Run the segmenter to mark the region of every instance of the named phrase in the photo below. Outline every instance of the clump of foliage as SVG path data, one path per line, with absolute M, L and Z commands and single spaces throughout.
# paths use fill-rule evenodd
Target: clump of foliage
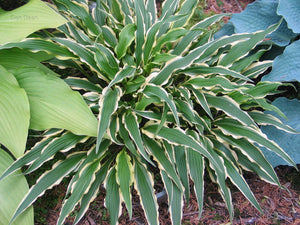
M 96 6 L 90 14 L 87 0 L 55 0 L 54 2 L 60 12 L 69 22 L 59 28 L 60 33 L 53 33 L 47 38 L 29 38 L 22 42 L 5 45 L 8 47 L 17 47 L 37 51 L 45 51 L 55 56 L 49 63 L 62 67 L 79 69 L 82 73 L 75 77 L 67 76 L 65 82 L 81 93 L 87 104 L 97 117 L 97 131 L 93 134 L 80 135 L 61 129 L 51 129 L 44 134 L 45 138 L 7 169 L 2 178 L 27 164 L 26 174 L 37 169 L 59 152 L 64 152 L 67 156 L 64 160 L 58 161 L 50 171 L 44 173 L 30 190 L 16 212 L 13 219 L 26 209 L 46 190 L 57 184 L 65 177 L 71 176 L 66 195 L 57 224 L 61 224 L 79 203 L 81 205 L 74 222 L 78 223 L 97 194 L 100 185 L 104 184 L 106 191 L 105 205 L 109 212 L 111 224 L 116 224 L 121 211 L 121 203 L 124 202 L 130 218 L 132 214 L 132 189 L 137 190 L 149 224 L 158 224 L 158 207 L 153 182 L 152 167 L 158 167 L 168 196 L 168 201 L 171 218 L 174 224 L 181 224 L 183 201 L 189 201 L 190 189 L 189 177 L 192 181 L 198 202 L 200 213 L 203 205 L 204 183 L 204 170 L 208 172 L 212 181 L 218 184 L 220 192 L 227 206 L 231 219 L 233 215 L 233 206 L 231 200 L 231 193 L 226 183 L 230 180 L 260 212 L 260 207 L 243 176 L 242 169 L 253 171 L 266 181 L 281 185 L 272 167 L 256 144 L 263 146 L 276 153 L 292 165 L 294 161 L 274 142 L 269 140 L 260 130 L 259 124 L 270 124 L 291 132 L 295 132 L 272 116 L 264 114 L 261 109 L 271 110 L 282 113 L 265 99 L 266 95 L 276 94 L 281 83 L 275 82 L 260 82 L 256 84 L 252 80 L 271 66 L 272 61 L 258 61 L 262 51 L 252 51 L 270 33 L 277 29 L 280 23 L 276 23 L 265 30 L 254 33 L 244 33 L 218 39 L 212 39 L 212 33 L 208 28 L 220 20 L 224 15 L 215 15 L 197 23 L 189 29 L 187 25 L 197 0 L 166 0 L 162 6 L 161 14 L 158 18 L 155 0 L 122 0 L 96 1 Z

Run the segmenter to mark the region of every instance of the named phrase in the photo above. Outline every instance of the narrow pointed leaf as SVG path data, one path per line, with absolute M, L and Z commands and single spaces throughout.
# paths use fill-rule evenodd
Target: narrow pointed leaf
M 154 193 L 154 184 L 150 173 L 148 172 L 147 171 L 145 167 L 136 160 L 135 162 L 134 171 L 136 188 L 138 192 L 141 199 L 142 206 L 145 212 L 147 220 L 149 224 L 154 225 L 159 224 L 158 217 L 158 208 L 157 201 L 156 197 Z
M 121 82 L 126 78 L 129 78 L 134 76 L 135 74 L 135 70 L 136 72 L 135 68 L 134 68 L 130 66 L 129 66 L 127 67 L 126 67 L 118 72 L 115 76 L 113 80 L 109 83 L 108 88 L 112 87 L 115 84 Z
M 118 155 L 116 159 L 116 172 L 117 182 L 119 185 L 122 196 L 129 214 L 130 219 L 132 216 L 132 205 L 131 192 L 130 188 L 133 183 L 133 166 L 130 160 L 131 160 L 130 156 L 127 154 L 125 150 L 122 150 Z
M 57 162 L 53 167 L 52 170 L 49 171 L 45 173 L 39 178 L 37 182 L 29 191 L 29 192 L 24 199 L 17 209 L 13 217 L 12 216 L 12 221 L 14 221 L 18 215 L 19 215 L 25 210 L 41 195 L 48 189 L 55 185 L 56 185 L 66 176 L 75 169 L 78 164 L 83 157 L 85 157 L 85 153 L 80 152 L 69 156 L 66 160 Z

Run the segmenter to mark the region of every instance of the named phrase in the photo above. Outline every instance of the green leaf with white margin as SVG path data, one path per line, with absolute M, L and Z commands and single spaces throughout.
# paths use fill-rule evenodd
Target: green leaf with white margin
M 135 41 L 136 39 L 136 43 L 135 54 L 137 68 L 139 66 L 142 60 L 142 54 L 145 37 L 145 23 L 144 19 L 139 2 L 143 2 L 144 5 L 144 1 L 134 1 L 134 5 L 136 14 L 136 25 L 137 27 Z M 144 16 L 146 16 L 145 14 Z
M 24 88 L 29 99 L 30 111 L 30 129 L 43 130 L 51 128 L 60 128 L 69 130 L 75 134 L 79 135 L 96 136 L 97 128 L 97 120 L 79 93 L 72 90 L 64 81 L 57 77 L 43 73 L 41 70 L 34 68 L 24 68 L 17 71 L 14 75 L 18 81 L 19 85 Z
M 135 183 L 136 189 L 141 199 L 143 209 L 144 209 L 148 223 L 152 225 L 157 225 L 159 224 L 158 217 L 158 207 L 157 202 L 156 195 L 154 195 L 154 184 L 153 179 L 151 175 L 143 165 L 136 160 L 135 161 L 134 167 Z
M 135 74 L 136 69 L 130 66 L 126 66 L 126 67 L 118 72 L 115 76 L 113 80 L 109 83 L 108 88 L 112 87 L 115 84 L 121 82 L 126 78 L 129 78 L 134 76 Z
M 132 204 L 131 191 L 130 189 L 133 183 L 133 177 L 134 171 L 130 156 L 126 153 L 125 149 L 124 149 L 117 155 L 116 162 L 116 172 L 117 182 L 119 185 L 122 197 L 124 201 L 129 214 L 130 219 L 132 216 Z
M 176 167 L 178 172 L 181 179 L 182 185 L 183 183 L 184 189 L 185 199 L 188 204 L 190 195 L 189 179 L 188 174 L 187 161 L 186 148 L 182 146 L 174 146 L 175 160 Z
M 29 103 L 25 90 L 20 87 L 18 83 L 13 74 L 9 73 L 5 68 L 0 65 L 0 92 L 1 96 L 0 107 L 0 142 L 17 158 L 23 154 L 25 150 L 29 125 L 30 114 Z
M 178 12 L 179 15 L 184 15 L 186 16 L 182 19 L 177 21 L 173 24 L 173 27 L 184 27 L 189 21 L 189 20 L 193 15 L 196 8 L 196 7 L 198 0 L 185 0 L 180 7 L 179 11 Z
M 114 166 L 110 171 L 106 179 L 105 183 L 106 193 L 105 202 L 105 206 L 108 210 L 110 215 L 110 222 L 112 225 L 116 225 L 118 222 L 118 218 L 121 213 L 121 207 L 120 194 L 119 187 L 116 180 L 117 179 L 116 174 L 116 170 Z
M 295 134 L 299 132 L 287 125 L 282 123 L 278 118 L 270 114 L 267 114 L 260 111 L 252 111 L 247 113 L 255 120 L 256 124 L 257 123 L 264 126 L 269 125 L 275 126 L 277 128 L 286 132 L 293 133 Z
M 164 88 L 154 85 L 148 85 L 144 88 L 143 93 L 144 94 L 149 97 L 157 97 L 167 104 L 171 110 L 178 126 L 180 126 L 180 123 L 176 106 L 172 98 L 171 97 Z
M 235 146 L 235 151 L 239 157 L 238 156 L 238 161 L 243 159 L 243 162 L 249 161 L 249 163 L 253 163 L 258 164 L 254 167 L 256 167 L 254 171 L 258 171 L 258 173 L 258 174 L 262 174 L 259 171 L 262 171 L 264 175 L 265 174 L 267 175 L 268 179 L 266 179 L 268 182 L 280 186 L 280 183 L 275 172 L 273 168 L 270 164 L 266 159 L 264 155 L 260 149 L 246 139 L 245 138 L 239 139 L 237 139 L 231 136 L 224 135 L 221 131 L 214 129 L 214 132 L 218 138 L 221 144 L 225 143 L 229 143 L 230 145 Z
M 232 65 L 235 61 L 248 54 L 258 43 L 263 41 L 263 40 L 266 36 L 267 35 L 271 33 L 277 29 L 282 21 L 282 19 L 280 22 L 272 25 L 267 28 L 266 30 L 254 33 L 252 37 L 249 39 L 238 43 L 231 48 L 228 52 L 221 60 L 218 65 L 227 66 Z
M 151 164 L 154 166 L 154 164 L 151 160 L 149 156 L 145 150 L 139 127 L 138 119 L 135 113 L 130 111 L 129 111 L 127 115 L 124 114 L 122 119 L 122 123 L 123 123 L 131 138 L 133 140 L 137 147 L 139 151 L 139 152 L 143 157 L 146 160 Z
M 30 34 L 36 31 L 47 28 L 55 28 L 60 26 L 67 22 L 63 17 L 48 6 L 43 2 L 39 0 L 30 0 L 28 3 L 14 10 L 10 11 L 0 11 L 0 45 L 10 42 L 16 42 L 20 41 L 25 38 Z
M 60 183 L 60 181 L 76 168 L 81 160 L 86 156 L 86 153 L 81 152 L 77 152 L 67 157 L 65 160 L 57 162 L 58 163 L 54 164 L 52 170 L 49 171 L 45 173 L 38 179 L 36 184 L 30 188 L 29 192 L 18 207 L 13 217 L 12 216 L 12 221 L 14 220 L 25 210 L 41 195 L 47 190 Z
M 96 152 L 98 152 L 99 147 L 102 140 L 102 139 L 106 133 L 107 129 L 109 126 L 110 120 L 113 113 L 117 110 L 118 104 L 121 94 L 121 89 L 117 87 L 116 89 L 112 90 L 111 88 L 107 89 L 107 88 L 103 90 L 103 95 L 102 97 L 99 101 L 100 110 L 98 118 L 99 122 L 98 126 L 98 130 L 96 146 Z
M 46 137 L 35 145 L 31 150 L 26 152 L 22 157 L 20 157 L 15 161 L 10 166 L 6 171 L 4 171 L 0 178 L 0 181 L 12 173 L 24 166 L 31 163 L 32 162 L 40 156 L 42 151 L 54 138 L 55 137 Z
M 89 208 L 89 204 L 95 199 L 99 190 L 100 185 L 102 184 L 106 176 L 107 176 L 108 170 L 112 160 L 109 160 L 102 164 L 100 170 L 96 172 L 95 177 L 95 179 L 89 188 L 88 192 L 82 197 L 80 204 L 80 208 L 78 212 L 77 213 L 75 221 L 74 219 L 74 224 L 77 224 L 81 219 L 84 215 L 85 213 L 88 209 Z
M 166 154 L 163 147 L 161 146 L 155 141 L 151 139 L 144 135 L 144 142 L 148 151 L 152 153 L 158 163 L 159 168 L 162 169 L 168 173 L 168 175 L 174 182 L 181 191 L 183 191 L 182 185 L 179 177 L 175 170 L 175 169 L 172 163 L 169 158 Z
M 5 225 L 9 223 L 18 205 L 22 200 L 28 191 L 29 190 L 27 182 L 25 178 L 19 171 L 9 176 L 4 180 L 0 180 L 0 224 Z M 31 206 L 29 209 L 15 219 L 17 220 L 10 225 L 33 225 L 34 223 L 33 213 L 33 209 Z M 14 162 L 12 158 L 4 150 L 0 148 L 0 175 Z
M 210 67 L 206 65 L 200 65 L 196 66 L 190 67 L 181 71 L 188 75 L 199 75 L 197 74 L 205 75 L 203 74 L 210 75 L 215 74 L 224 75 L 228 75 L 234 78 L 236 78 L 247 81 L 251 81 L 250 79 L 239 73 L 222 66 L 216 66 Z
M 75 135 L 74 134 L 70 132 L 66 132 L 61 136 L 52 140 L 41 152 L 39 156 L 33 161 L 32 160 L 31 164 L 24 173 L 28 174 L 36 170 L 37 169 L 46 162 L 52 159 L 54 156 L 58 151 L 65 152 L 66 152 L 74 148 L 78 143 L 82 143 L 86 141 L 88 137 Z M 30 150 L 28 154 L 30 154 Z
M 183 202 L 183 194 L 168 176 L 166 172 L 165 171 L 161 171 L 162 177 L 166 191 L 168 195 L 168 201 L 169 209 L 171 216 L 171 220 L 173 225 L 181 225 L 182 214 Z
M 156 136 L 154 136 L 156 133 L 158 125 L 157 124 L 153 124 L 151 125 L 147 125 L 142 129 L 144 134 L 151 138 L 155 138 L 154 137 L 166 140 L 168 142 L 171 144 L 177 145 L 181 145 L 192 148 L 193 150 L 198 152 L 208 158 L 216 167 L 217 168 L 221 170 L 222 168 L 219 166 L 223 164 L 222 163 L 219 159 L 220 158 L 214 158 L 201 143 L 197 141 L 189 135 L 185 134 L 181 129 L 177 128 L 177 129 L 173 128 L 171 129 L 166 127 L 162 127 Z
M 204 196 L 204 173 L 205 169 L 204 158 L 202 155 L 197 152 L 193 151 L 192 149 L 188 148 L 187 151 L 187 159 L 189 171 L 190 176 L 194 183 L 194 189 L 196 194 L 198 205 L 199 211 L 198 218 L 200 218 L 202 213 L 203 208 Z
M 136 25 L 134 24 L 128 24 L 128 25 L 124 27 L 121 31 L 119 35 L 119 41 L 115 48 L 115 50 L 118 59 L 123 58 L 126 53 L 128 48 L 134 40 L 135 39 Z
M 78 178 L 76 182 L 72 184 L 71 191 L 69 198 L 66 198 L 63 204 L 61 209 L 59 219 L 58 217 L 57 225 L 62 225 L 67 216 L 69 215 L 71 211 L 73 211 L 75 207 L 86 193 L 95 179 L 95 174 L 100 168 L 100 161 L 101 160 L 97 159 L 96 160 L 86 165 L 85 167 L 81 169 L 79 173 L 80 173 Z
M 257 126 L 253 120 L 248 114 L 248 113 L 240 109 L 239 104 L 237 103 L 232 99 L 225 95 L 226 96 L 215 96 L 208 94 L 205 95 L 207 101 L 209 105 L 221 110 L 230 116 L 244 124 L 249 126 L 252 125 L 255 127 Z
M 284 159 L 287 162 L 293 166 L 296 167 L 295 163 L 293 161 L 288 154 L 281 149 L 275 142 L 270 140 L 258 129 L 251 128 L 249 127 L 245 127 L 235 120 L 231 119 L 224 118 L 222 119 L 214 121 L 214 125 L 218 126 L 225 134 L 229 134 L 235 136 L 233 137 L 239 138 L 244 137 L 256 143 L 269 149 L 269 150 L 274 152 Z

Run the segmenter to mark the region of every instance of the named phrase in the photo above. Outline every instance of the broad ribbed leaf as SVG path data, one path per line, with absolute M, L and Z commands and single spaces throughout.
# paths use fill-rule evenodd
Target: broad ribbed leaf
M 16 42 L 20 41 L 25 38 L 30 34 L 36 31 L 47 28 L 55 28 L 67 22 L 62 16 L 49 7 L 43 2 L 39 0 L 30 0 L 28 3 L 14 10 L 1 12 L 0 17 L 0 45 L 10 42 Z
M 171 110 L 175 119 L 177 124 L 180 125 L 178 114 L 175 103 L 174 102 L 172 98 L 168 94 L 165 89 L 164 89 L 161 87 L 153 85 L 148 85 L 144 88 L 143 92 L 146 96 L 151 97 L 153 96 L 157 97 L 167 104 Z
M 292 159 L 273 141 L 269 140 L 264 134 L 257 129 L 255 129 L 248 127 L 243 126 L 236 121 L 231 119 L 223 119 L 219 120 L 216 120 L 214 124 L 220 127 L 221 130 L 227 134 L 233 135 L 234 136 L 238 138 L 242 137 L 246 137 L 250 140 L 256 143 L 269 149 L 269 150 L 274 152 L 284 159 L 285 161 L 294 166 L 296 166 Z
M 131 44 L 133 41 L 135 37 L 136 25 L 134 24 L 128 24 L 128 25 L 124 27 L 121 31 L 119 35 L 119 41 L 115 48 L 115 51 L 119 60 L 121 58 L 126 54 L 128 48 Z
M 162 171 L 161 172 L 164 184 L 165 187 L 168 195 L 168 201 L 169 209 L 171 216 L 171 220 L 173 225 L 181 225 L 182 214 L 183 202 L 183 194 L 168 176 L 166 172 Z
M 25 178 L 19 171 L 9 176 L 4 180 L 0 180 L 0 224 L 5 225 L 9 223 L 18 205 L 22 200 L 28 191 L 29 190 L 27 182 Z M 29 209 L 19 216 L 16 219 L 11 225 L 34 225 L 33 210 L 31 206 Z M 0 148 L 0 176 L 6 170 L 8 169 L 13 162 L 13 159 L 4 150 Z
M 193 151 L 193 150 L 188 148 L 187 151 L 187 160 L 189 168 L 189 173 L 194 183 L 194 189 L 196 194 L 199 210 L 198 218 L 200 218 L 202 213 L 204 200 L 204 174 L 205 168 L 204 159 L 202 155 L 197 152 Z
M 88 107 L 79 93 L 71 90 L 69 86 L 62 80 L 54 76 L 43 73 L 41 70 L 33 68 L 25 68 L 19 70 L 14 74 L 20 86 L 25 89 L 27 95 L 29 100 L 30 110 L 30 129 L 43 130 L 51 128 L 60 128 L 69 130 L 75 134 L 79 135 L 96 136 L 97 126 L 97 120 Z
M 166 154 L 163 147 L 161 146 L 155 141 L 151 139 L 146 136 L 144 136 L 144 141 L 149 152 L 151 152 L 156 159 L 156 160 L 159 164 L 159 167 L 162 167 L 163 170 L 168 173 L 169 176 L 174 182 L 181 191 L 183 191 L 181 182 L 179 177 L 175 170 L 175 169 L 172 163 Z
M 121 89 L 117 88 L 113 90 L 109 88 L 110 89 L 105 89 L 104 93 L 102 97 L 99 101 L 100 110 L 98 118 L 99 122 L 98 127 L 96 150 L 98 152 L 99 147 L 102 140 L 109 126 L 110 120 L 113 113 L 117 110 L 118 104 L 119 99 L 121 94 Z
M 132 140 L 133 140 L 137 147 L 139 151 L 139 152 L 143 157 L 145 159 L 151 164 L 154 165 L 146 151 L 145 151 L 139 128 L 138 118 L 137 117 L 133 112 L 130 112 L 122 118 L 122 122 L 127 130 Z
M 130 156 L 128 155 L 124 149 L 118 154 L 118 155 L 116 159 L 116 172 L 117 182 L 119 185 L 122 196 L 129 214 L 130 219 L 132 216 L 132 205 L 131 192 L 130 188 L 133 183 L 133 177 L 134 171 Z
M 105 206 L 108 210 L 110 214 L 110 222 L 112 225 L 116 225 L 118 221 L 118 218 L 121 213 L 121 205 L 120 196 L 119 187 L 116 180 L 117 179 L 116 174 L 116 170 L 114 166 L 110 171 L 108 175 L 107 179 L 105 183 L 106 193 L 105 202 Z
M 29 102 L 25 91 L 19 85 L 13 74 L 9 73 L 5 68 L 0 65 L 0 93 L 1 97 L 0 106 L 0 143 L 4 145 L 16 158 L 20 157 L 24 152 L 25 150 L 29 125 L 30 113 L 29 106 Z
M 201 144 L 190 136 L 185 134 L 182 130 L 178 129 L 163 127 L 162 127 L 160 131 L 158 133 L 156 137 L 161 138 L 172 144 L 179 145 L 181 145 L 192 148 L 193 150 L 198 152 L 206 157 L 219 169 L 221 169 L 220 165 L 223 163 L 217 158 L 215 159 Z M 157 126 L 159 125 L 149 125 L 143 128 L 143 132 L 151 138 L 156 132 Z
M 280 0 L 278 4 L 278 6 L 277 11 L 278 15 L 282 15 L 287 22 L 288 26 L 288 27 L 292 29 L 294 33 L 300 33 L 300 27 L 297 18 L 300 14 L 300 5 L 298 0 Z
M 156 196 L 154 194 L 154 184 L 151 175 L 142 164 L 141 164 L 136 160 L 135 159 L 134 170 L 136 188 L 141 199 L 142 206 L 145 212 L 147 220 L 149 224 L 154 225 L 159 224 L 158 217 L 158 208 Z
M 80 171 L 79 177 L 77 181 L 76 182 L 72 184 L 71 193 L 70 197 L 66 199 L 65 200 L 63 204 L 57 224 L 63 224 L 63 223 L 66 218 L 75 207 L 82 198 L 83 196 L 89 189 L 95 179 L 95 174 L 100 168 L 100 162 L 99 160 L 95 160 L 94 162 L 88 164 L 83 168 Z
M 12 216 L 12 221 L 31 205 L 36 199 L 48 189 L 54 186 L 55 185 L 59 184 L 62 179 L 75 169 L 79 162 L 85 157 L 86 153 L 79 152 L 71 155 L 66 159 L 64 161 L 60 161 L 55 164 L 51 170 L 43 174 L 38 180 L 36 184 L 32 187 L 31 188 L 26 196 L 22 202 L 18 207 L 13 217 Z

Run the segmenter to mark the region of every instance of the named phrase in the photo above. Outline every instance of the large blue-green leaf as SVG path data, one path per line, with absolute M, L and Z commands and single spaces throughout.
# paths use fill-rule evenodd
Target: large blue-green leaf
M 11 219 L 15 210 L 16 210 L 18 205 L 24 197 L 28 191 L 28 185 L 24 176 L 20 175 L 20 171 L 13 173 L 5 179 L 0 181 L 0 225 L 7 225 Z M 23 213 L 18 217 L 16 219 L 11 225 L 34 225 L 33 212 L 33 208 L 31 207 Z M 10 155 L 0 148 L 0 175 L 14 162 Z
M 43 2 L 39 0 L 31 0 L 23 6 L 11 11 L 0 11 L 0 44 L 4 44 L 10 42 L 15 42 L 20 41 L 25 38 L 30 34 L 38 30 L 48 28 L 55 28 L 67 22 L 64 18 L 48 6 Z
M 261 129 L 269 138 L 277 142 L 278 145 L 289 154 L 296 164 L 300 164 L 300 153 L 299 149 L 300 143 L 300 134 L 294 134 L 285 132 L 276 128 L 272 126 L 265 126 Z M 289 100 L 285 98 L 278 98 L 272 103 L 277 107 L 281 109 L 288 119 L 288 120 L 281 119 L 284 123 L 290 126 L 299 132 L 300 132 L 300 101 L 296 99 L 292 100 Z M 264 151 L 265 156 L 268 160 L 274 167 L 278 165 L 288 165 L 285 161 L 272 152 L 268 151 Z M 276 113 L 270 112 L 270 114 L 278 117 Z
M 300 1 L 298 0 L 280 0 L 279 3 L 277 10 L 277 12 L 278 14 L 283 16 L 287 22 L 288 23 L 288 27 L 292 29 L 294 32 L 295 33 L 300 33 L 300 26 L 299 22 L 300 10 Z
M 244 11 L 238 14 L 234 14 L 230 20 L 233 24 L 235 28 L 235 33 L 242 33 L 255 32 L 260 30 L 264 30 L 271 25 L 279 22 L 282 17 L 278 15 L 276 11 L 278 5 L 278 1 L 270 0 L 260 0 L 248 5 Z M 283 46 L 288 45 L 291 39 L 297 36 L 292 30 L 288 28 L 286 21 L 284 20 L 278 29 L 267 37 L 271 38 L 272 41 L 278 45 Z
M 300 40 L 294 42 L 290 45 L 286 47 L 282 55 L 280 55 L 276 58 L 275 59 L 273 63 L 273 67 L 271 72 L 263 77 L 262 80 L 275 81 L 281 81 L 279 82 L 288 81 L 300 81 L 300 63 L 299 65 L 300 59 Z

